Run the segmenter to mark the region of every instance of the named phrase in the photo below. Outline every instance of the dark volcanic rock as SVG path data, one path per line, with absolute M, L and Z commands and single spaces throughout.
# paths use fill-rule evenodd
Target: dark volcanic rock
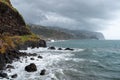
M 40 40 L 38 41 L 28 41 L 23 44 L 19 45 L 18 48 L 18 49 L 22 50 L 26 50 L 28 46 L 29 47 L 33 47 L 32 48 L 38 47 L 36 48 L 41 47 L 47 47 L 45 40 Z
M 69 50 L 73 51 L 75 49 L 67 48 L 64 50 Z
M 41 71 L 40 75 L 45 75 L 46 70 L 44 69 L 42 70 Z
M 52 46 L 47 49 L 55 50 L 56 48 Z
M 25 71 L 29 72 L 33 72 L 37 71 L 37 68 L 35 64 L 34 63 L 30 63 L 32 64 L 26 66 L 25 69 Z
M 10 65 L 6 65 L 8 66 L 5 68 L 15 69 L 14 66 Z
M 30 58 L 32 60 L 36 60 L 34 58 Z
M 38 58 L 42 59 L 43 57 L 42 56 L 38 56 Z
M 58 50 L 62 50 L 62 48 L 58 48 Z
M 6 61 L 4 55 L 5 54 L 0 54 L 0 70 L 4 69 L 5 63 L 6 65 Z
M 27 56 L 27 53 L 23 53 L 18 51 L 19 50 L 8 50 L 6 53 L 2 54 L 0 52 L 0 70 L 6 69 L 5 68 L 6 63 L 12 63 L 13 60 L 19 59 L 19 57 L 23 56 Z M 9 69 L 9 67 L 14 68 L 12 66 L 8 66 Z
M 12 78 L 17 78 L 17 76 L 19 75 L 15 74 L 10 77 Z
M 8 78 L 8 77 L 7 73 L 0 73 L 0 77 L 4 78 Z
M 32 53 L 28 54 L 28 56 L 37 56 L 37 54 L 35 53 L 30 54 Z

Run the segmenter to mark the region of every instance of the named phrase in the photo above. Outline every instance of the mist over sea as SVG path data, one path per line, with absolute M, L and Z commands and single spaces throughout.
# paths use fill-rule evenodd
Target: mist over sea
M 34 57 L 35 60 L 33 61 L 30 60 L 30 56 L 26 58 L 28 59 L 21 58 L 22 62 L 23 63 L 17 62 L 15 62 L 11 65 L 14 65 L 16 69 L 15 69 L 11 71 L 12 73 L 7 72 L 9 74 L 18 73 L 18 78 L 17 76 L 16 80 L 56 80 L 120 80 L 120 41 L 115 41 L 109 40 L 111 41 L 103 40 L 67 40 L 65 41 L 60 41 L 49 43 L 47 43 L 49 47 L 50 46 L 55 46 L 56 50 L 50 50 L 47 48 L 35 48 L 33 49 L 29 48 L 26 50 L 21 50 L 21 52 L 33 53 L 37 53 L 37 54 L 42 56 L 44 58 L 39 60 L 38 61 L 37 57 Z M 29 64 L 31 63 L 35 63 L 38 69 L 36 72 L 32 73 L 27 73 L 29 72 L 24 71 L 24 66 Z M 46 69 L 46 73 L 44 76 L 40 76 L 39 74 L 42 69 Z M 64 49 L 68 47 L 75 49 L 73 51 L 65 50 Z M 61 47 L 64 50 L 59 50 L 57 49 Z M 27 63 L 26 64 L 26 59 L 27 61 Z

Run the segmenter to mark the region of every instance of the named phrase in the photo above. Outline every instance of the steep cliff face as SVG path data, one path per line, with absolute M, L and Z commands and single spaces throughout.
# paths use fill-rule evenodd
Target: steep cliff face
M 22 53 L 20 53 L 18 49 L 24 49 L 28 47 L 46 47 L 46 43 L 45 41 L 41 39 L 30 31 L 27 27 L 22 17 L 17 10 L 13 7 L 12 6 L 9 0 L 0 0 L 0 70 L 4 69 L 6 63 L 11 63 L 16 57 L 17 59 L 21 56 L 26 54 Z
M 29 28 L 28 30 L 26 26 L 26 25 L 22 17 L 18 12 L 18 11 L 13 8 L 10 3 L 9 0 L 0 0 L 0 32 L 1 34 L 6 33 L 8 33 L 12 35 L 23 35 L 30 34 Z

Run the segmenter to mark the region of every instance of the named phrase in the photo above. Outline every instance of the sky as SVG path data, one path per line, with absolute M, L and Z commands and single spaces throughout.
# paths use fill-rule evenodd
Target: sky
M 120 0 L 11 0 L 12 3 L 14 7 L 18 9 L 19 11 L 23 16 L 26 22 L 29 23 L 42 25 L 49 26 L 56 26 L 69 29 L 80 30 L 87 30 L 91 31 L 102 32 L 104 35 L 106 39 L 119 39 L 120 41 Z

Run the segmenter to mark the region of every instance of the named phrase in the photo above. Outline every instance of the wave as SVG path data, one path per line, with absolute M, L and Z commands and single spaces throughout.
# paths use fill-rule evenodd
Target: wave
M 105 57 L 102 58 L 101 55 L 105 54 L 103 50 L 97 49 L 84 49 L 74 48 L 74 50 L 72 51 L 68 51 L 64 50 L 66 48 L 62 48 L 63 50 L 58 50 L 58 47 L 56 47 L 56 50 L 51 50 L 47 48 L 35 48 L 33 49 L 29 48 L 26 50 L 19 50 L 22 52 L 33 53 L 37 53 L 37 55 L 40 55 L 44 58 L 42 59 L 38 59 L 37 56 L 24 58 L 22 56 L 19 61 L 16 61 L 11 64 L 15 67 L 15 69 L 11 69 L 11 71 L 7 70 L 6 71 L 8 74 L 10 76 L 17 73 L 18 75 L 19 76 L 15 79 L 17 80 L 21 80 L 22 77 L 22 80 L 109 80 L 120 79 L 118 75 L 120 70 L 116 68 L 116 71 L 114 68 L 116 67 L 111 68 L 111 64 L 110 66 L 104 63 L 108 62 L 103 60 L 107 60 L 103 58 Z M 31 63 L 35 63 L 38 69 L 38 71 L 31 73 L 26 72 L 24 69 L 24 67 Z M 42 69 L 44 69 L 47 71 L 45 76 L 40 76 L 39 74 Z M 34 58 L 34 60 L 31 60 L 31 58 Z M 119 62 L 116 62 L 116 64 L 119 64 Z M 97 53 L 101 51 L 103 52 L 99 53 Z M 115 63 L 114 61 L 113 63 Z

